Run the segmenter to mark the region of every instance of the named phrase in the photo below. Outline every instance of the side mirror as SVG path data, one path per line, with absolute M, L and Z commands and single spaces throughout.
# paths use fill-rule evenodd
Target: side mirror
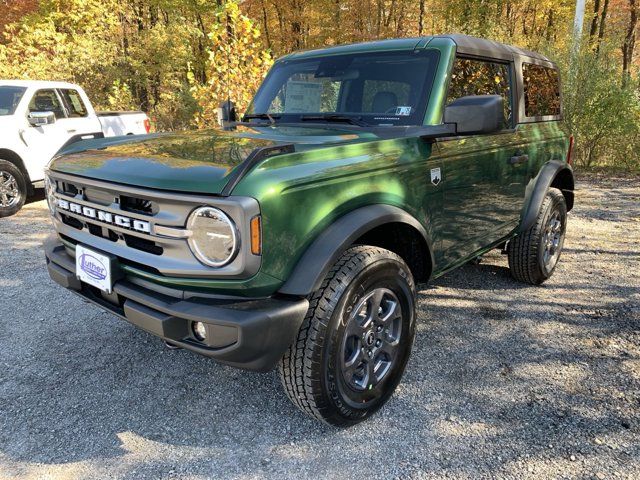
M 55 123 L 56 119 L 54 113 L 50 111 L 41 111 L 39 112 L 30 112 L 28 115 L 28 121 L 31 126 L 35 127 L 47 125 Z
M 221 103 L 218 109 L 218 123 L 225 129 L 231 129 L 228 123 L 237 121 L 237 116 L 234 102 L 230 100 L 226 100 L 225 102 Z
M 461 97 L 457 99 L 445 107 L 444 118 L 444 124 L 456 124 L 456 133 L 459 135 L 472 134 L 486 134 L 495 133 L 503 129 L 505 125 L 504 110 L 504 99 L 499 95 L 477 95 Z

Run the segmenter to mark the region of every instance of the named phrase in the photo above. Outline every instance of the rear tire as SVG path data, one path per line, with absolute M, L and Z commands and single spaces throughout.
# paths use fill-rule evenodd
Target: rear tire
M 404 261 L 394 253 L 380 248 L 368 246 L 356 246 L 345 252 L 328 273 L 320 288 L 311 298 L 310 307 L 296 339 L 285 354 L 279 365 L 280 377 L 288 397 L 299 409 L 317 419 L 335 426 L 346 427 L 365 420 L 383 406 L 393 393 L 403 374 L 409 357 L 415 334 L 415 285 L 409 269 Z
M 526 231 L 519 234 L 508 244 L 508 257 L 510 270 L 513 277 L 519 281 L 530 284 L 538 285 L 550 278 L 557 266 L 562 250 L 566 231 L 567 219 L 567 209 L 565 199 L 561 191 L 555 188 L 550 188 L 542 204 L 534 225 Z
M 17 166 L 10 162 L 0 159 L 0 218 L 13 215 L 19 211 L 23 206 L 27 197 L 27 184 L 24 176 Z

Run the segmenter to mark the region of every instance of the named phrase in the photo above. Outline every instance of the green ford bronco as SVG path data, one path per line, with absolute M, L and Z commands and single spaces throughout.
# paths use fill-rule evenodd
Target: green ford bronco
M 541 54 L 459 34 L 366 43 L 291 54 L 276 61 L 245 114 L 237 118 L 231 101 L 219 109 L 223 129 L 93 140 L 72 145 L 48 165 L 47 197 L 57 235 L 46 242 L 47 269 L 55 282 L 168 342 L 236 367 L 262 372 L 278 367 L 287 396 L 303 411 L 332 425 L 347 426 L 369 417 L 391 397 L 405 370 L 416 332 L 416 282 L 427 282 L 497 247 L 505 252 L 515 280 L 539 285 L 552 275 L 562 250 L 568 211 L 572 209 L 574 182 L 570 164 L 572 140 L 563 132 L 559 75 L 556 66 Z

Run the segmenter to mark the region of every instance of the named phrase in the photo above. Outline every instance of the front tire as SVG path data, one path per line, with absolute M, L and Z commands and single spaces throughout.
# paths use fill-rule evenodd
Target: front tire
M 310 307 L 296 339 L 282 358 L 279 368 L 281 380 L 289 399 L 305 413 L 334 426 L 346 427 L 365 420 L 383 406 L 393 393 L 405 370 L 415 335 L 415 285 L 409 269 L 404 261 L 394 253 L 377 247 L 357 246 L 346 251 L 329 272 L 321 287 L 312 297 Z
M 557 266 L 563 247 L 567 222 L 567 209 L 565 199 L 561 191 L 555 188 L 550 188 L 542 204 L 534 225 L 526 231 L 519 234 L 508 244 L 508 257 L 510 270 L 515 280 L 534 285 L 538 285 L 550 278 Z
M 0 159 L 0 218 L 13 215 L 19 211 L 25 203 L 27 196 L 27 186 L 25 178 L 21 171 L 13 163 Z

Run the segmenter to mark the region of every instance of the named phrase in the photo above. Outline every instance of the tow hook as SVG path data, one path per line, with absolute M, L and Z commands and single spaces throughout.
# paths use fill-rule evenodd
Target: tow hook
M 165 340 L 164 343 L 165 347 L 170 350 L 182 350 L 182 347 L 179 346 L 171 342 Z

